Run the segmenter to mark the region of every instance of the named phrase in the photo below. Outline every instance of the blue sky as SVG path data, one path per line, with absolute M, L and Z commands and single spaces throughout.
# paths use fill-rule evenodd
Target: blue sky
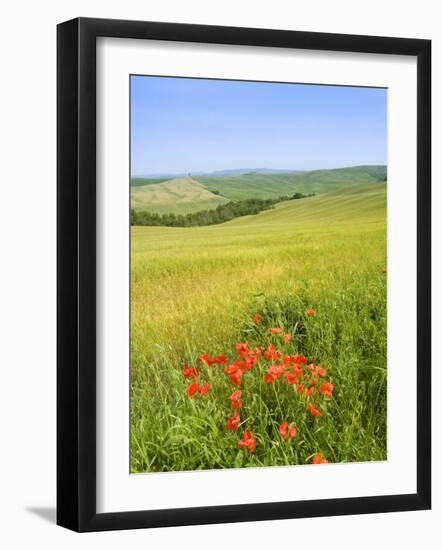
M 364 164 L 387 164 L 387 89 L 233 81 L 131 76 L 131 176 L 159 173 L 181 173 L 239 168 L 310 169 L 340 167 Z

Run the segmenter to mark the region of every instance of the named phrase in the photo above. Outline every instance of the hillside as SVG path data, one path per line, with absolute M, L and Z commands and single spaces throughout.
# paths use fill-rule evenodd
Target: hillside
M 386 166 L 359 166 L 346 168 L 277 174 L 266 174 L 256 173 L 231 176 L 207 176 L 195 177 L 198 181 L 211 191 L 219 192 L 222 196 L 232 200 L 242 200 L 249 197 L 266 198 L 276 198 L 282 195 L 291 195 L 297 192 L 306 193 L 321 193 L 333 191 L 348 185 L 377 182 L 384 179 L 386 175 Z
M 276 199 L 282 196 L 290 196 L 297 192 L 305 194 L 321 194 L 383 181 L 386 176 L 386 166 L 361 166 L 347 168 L 287 173 L 253 173 L 237 175 L 184 177 L 170 180 L 131 180 L 131 207 L 137 210 L 145 210 L 161 214 L 167 213 L 184 214 L 215 208 L 230 201 L 239 201 L 252 198 L 267 199 Z M 139 184 L 145 181 L 149 182 L 143 186 Z
M 229 202 L 228 199 L 224 198 L 213 193 L 200 183 L 190 177 L 184 177 L 171 180 L 160 183 L 133 187 L 131 189 L 131 208 L 138 210 L 147 210 L 158 213 L 162 213 L 171 212 L 184 214 L 200 210 L 214 208 L 221 204 Z

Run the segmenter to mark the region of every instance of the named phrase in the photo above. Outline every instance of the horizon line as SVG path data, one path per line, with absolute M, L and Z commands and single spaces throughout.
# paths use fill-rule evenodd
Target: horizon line
M 200 175 L 204 174 L 207 175 L 213 174 L 217 172 L 232 171 L 245 170 L 256 171 L 260 170 L 277 171 L 281 173 L 309 172 L 325 170 L 336 170 L 362 167 L 369 166 L 378 166 L 387 167 L 388 163 L 370 163 L 366 164 L 360 164 L 339 166 L 311 168 L 306 169 L 290 168 L 286 169 L 282 168 L 254 167 L 236 168 L 218 168 L 211 170 L 186 170 L 175 172 L 169 172 L 165 170 L 161 172 L 154 172 L 146 174 L 131 174 L 130 178 L 152 177 L 150 178 L 159 177 L 165 177 L 165 175 L 175 175 L 177 176 L 185 174 L 189 175 L 193 174 Z

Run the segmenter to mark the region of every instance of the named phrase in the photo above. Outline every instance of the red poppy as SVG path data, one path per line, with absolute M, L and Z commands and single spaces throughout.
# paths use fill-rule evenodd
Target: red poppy
M 201 396 L 204 396 L 210 389 L 210 385 L 209 383 L 205 383 L 199 388 L 199 392 Z
M 242 361 L 235 361 L 234 363 L 225 367 L 224 372 L 228 375 L 230 375 L 236 372 L 241 369 L 245 366 L 245 363 Z
M 291 335 L 289 334 L 285 334 L 284 337 L 284 341 L 288 343 L 291 339 Z
M 207 354 L 202 354 L 199 356 L 199 360 L 204 363 L 207 364 L 209 359 L 210 359 L 209 355 Z
M 250 453 L 252 454 L 254 452 L 256 444 L 256 440 L 253 435 L 254 434 L 250 431 L 245 431 L 242 438 L 238 443 L 238 448 L 243 448 L 247 447 L 248 448 Z
M 236 390 L 229 396 L 231 407 L 234 409 L 239 409 L 241 406 L 241 390 Z
M 315 389 L 312 385 L 311 387 L 305 389 L 304 392 L 307 397 L 311 397 L 314 393 Z
M 307 405 L 308 408 L 313 417 L 319 417 L 323 415 L 321 413 L 310 401 Z
M 264 378 L 265 383 L 270 383 L 276 380 L 282 376 L 283 372 L 283 367 L 279 365 L 272 365 L 267 369 L 266 374 Z
M 307 316 L 312 316 L 316 314 L 316 311 L 313 309 L 310 308 L 305 311 L 305 312 Z
M 278 334 L 282 333 L 282 328 L 277 327 L 275 328 L 271 328 L 271 333 L 274 334 Z
M 283 422 L 279 427 L 279 432 L 282 438 L 285 439 L 290 439 L 296 437 L 297 433 L 297 428 L 294 426 L 290 426 L 288 422 Z
M 260 314 L 258 313 L 256 313 L 254 317 L 254 320 L 256 324 L 260 324 L 262 320 L 262 318 Z
M 241 384 L 241 377 L 243 373 L 241 373 L 243 372 L 239 369 L 229 376 L 230 381 L 235 385 L 238 386 L 242 385 Z
M 246 343 L 238 343 L 237 345 L 236 343 L 236 348 L 237 352 L 240 357 L 244 357 L 248 355 L 248 344 Z
M 191 397 L 196 393 L 199 391 L 200 387 L 198 383 L 191 383 L 187 388 L 187 394 L 190 398 Z
M 281 354 L 275 348 L 272 344 L 270 344 L 267 349 L 264 353 L 265 358 L 269 360 L 277 360 Z
M 304 392 L 304 388 L 302 384 L 298 382 L 297 389 L 298 394 L 302 394 Z
M 317 452 L 312 459 L 312 464 L 327 464 L 328 462 L 328 460 L 319 452 Z
M 256 349 L 249 350 L 249 356 L 253 356 L 255 358 L 261 358 L 262 352 L 259 348 L 254 348 Z
M 298 376 L 302 376 L 303 374 L 303 370 L 302 366 L 301 366 L 297 363 L 296 363 L 293 368 L 293 373 Z
M 228 362 L 228 360 L 226 356 L 224 355 L 220 355 L 211 360 L 214 363 L 223 364 Z
M 198 375 L 199 372 L 197 368 L 193 368 L 186 365 L 183 369 L 182 372 L 184 377 L 188 379 L 195 379 Z
M 240 416 L 238 412 L 235 412 L 233 416 L 232 417 L 228 417 L 226 426 L 227 430 L 232 431 L 237 430 L 240 420 Z
M 327 373 L 326 369 L 323 368 L 318 365 L 316 365 L 315 372 L 315 374 L 321 377 L 325 377 Z
M 310 386 L 317 384 L 318 380 L 317 378 L 311 378 L 309 381 L 309 385 L 312 385 Z
M 330 398 L 332 394 L 333 388 L 334 390 L 334 385 L 328 381 L 320 386 L 320 391 L 326 398 Z
M 245 372 L 249 370 L 255 366 L 256 362 L 256 358 L 252 356 L 248 356 L 247 358 L 246 356 L 244 370 Z
M 293 361 L 294 363 L 307 364 L 308 361 L 306 357 L 302 355 L 296 355 L 298 356 L 294 356 Z
M 298 377 L 296 374 L 288 373 L 285 376 L 285 378 L 288 384 L 293 384 L 297 383 Z

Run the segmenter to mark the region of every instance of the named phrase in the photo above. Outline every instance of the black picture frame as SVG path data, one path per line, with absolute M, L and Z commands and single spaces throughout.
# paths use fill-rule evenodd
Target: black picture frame
M 168 23 L 79 18 L 57 25 L 57 58 L 57 212 L 58 239 L 57 245 L 57 524 L 78 532 L 293 518 L 419 510 L 429 509 L 431 505 L 431 340 L 430 331 L 431 221 L 431 40 L 332 34 Z M 417 60 L 417 355 L 417 493 L 367 497 L 234 505 L 108 513 L 96 513 L 96 241 L 96 37 L 108 37 L 286 48 L 415 56 Z

